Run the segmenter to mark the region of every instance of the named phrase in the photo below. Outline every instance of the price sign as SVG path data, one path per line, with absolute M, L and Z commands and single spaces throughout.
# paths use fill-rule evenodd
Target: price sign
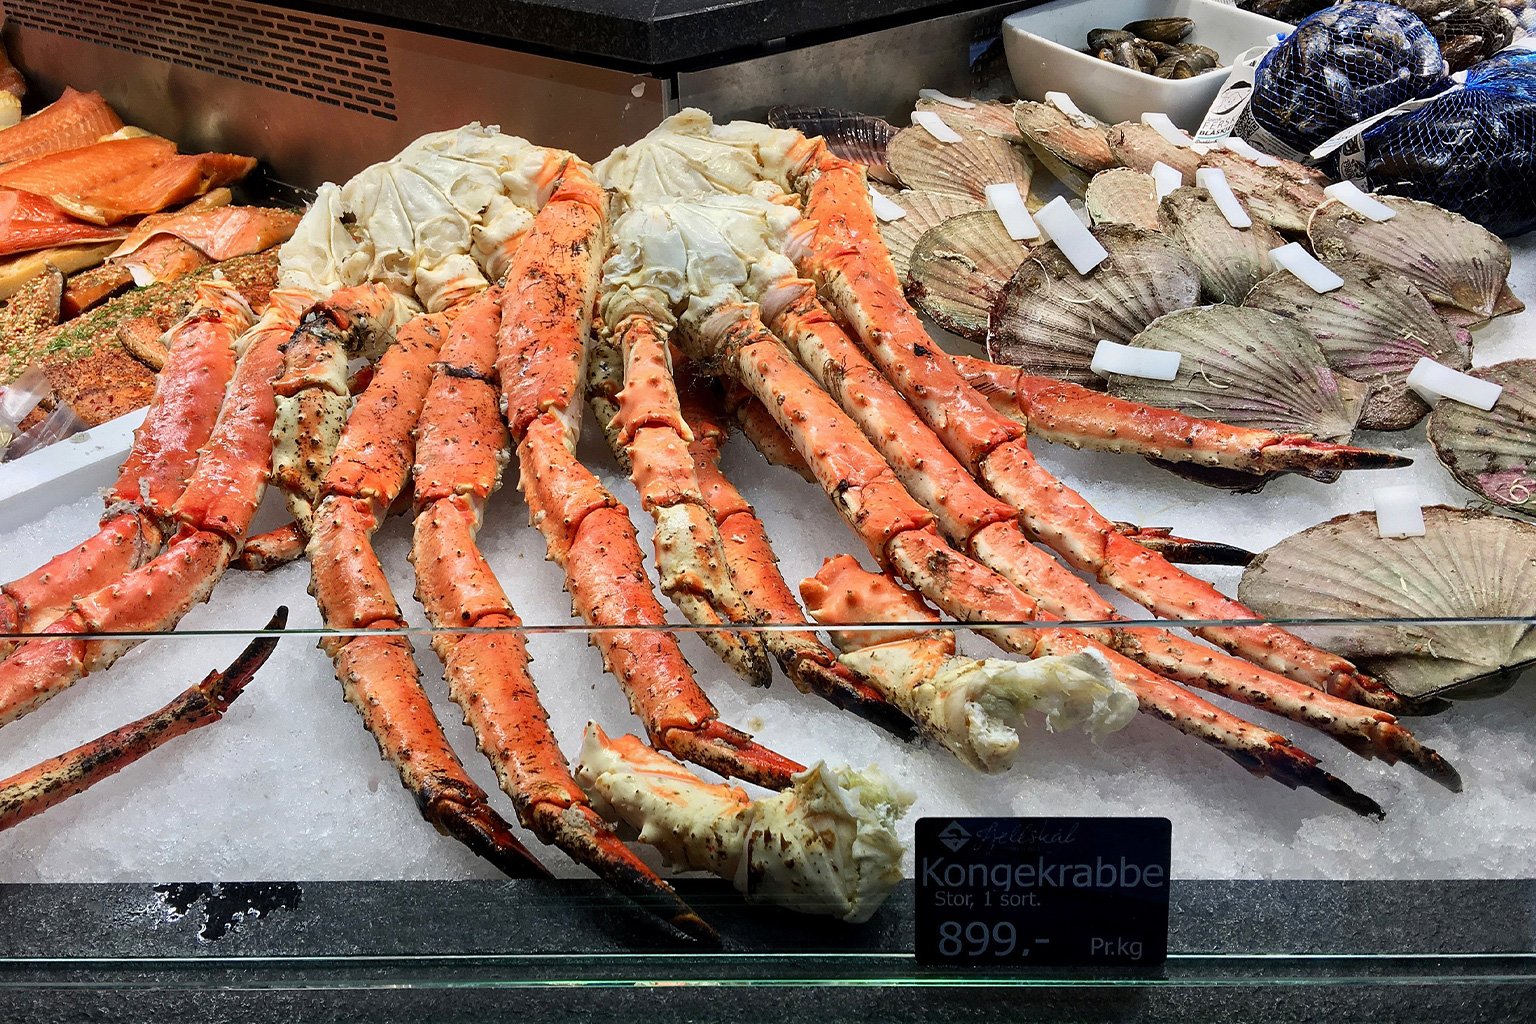
M 1165 818 L 922 818 L 916 824 L 916 957 L 922 963 L 981 966 L 1056 967 L 1149 967 L 1166 960 L 1171 823 Z

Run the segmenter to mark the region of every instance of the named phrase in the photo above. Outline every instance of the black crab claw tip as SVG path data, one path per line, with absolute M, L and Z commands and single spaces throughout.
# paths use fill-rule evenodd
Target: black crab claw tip
M 1160 554 L 1170 562 L 1192 565 L 1215 565 L 1246 566 L 1256 557 L 1255 553 L 1239 547 L 1219 542 L 1173 537 L 1136 537 L 1139 544 Z
M 277 645 L 280 637 L 263 635 L 254 639 L 243 649 L 223 672 L 213 672 L 203 683 L 210 699 L 225 709 L 240 695 L 259 669 L 264 665 Z M 281 632 L 286 626 L 289 610 L 287 606 L 280 606 L 263 629 L 265 633 Z
M 1433 749 L 1419 745 L 1415 742 L 1411 747 L 1398 749 L 1402 757 L 1411 767 L 1451 792 L 1458 793 L 1463 792 L 1463 781 L 1457 769 Z
M 1362 816 L 1384 820 L 1386 812 L 1374 799 L 1359 792 L 1341 779 L 1324 770 L 1312 756 L 1288 744 L 1281 744 L 1271 748 L 1267 756 L 1258 756 L 1248 751 L 1227 751 L 1229 755 L 1253 772 L 1266 776 L 1292 789 L 1307 788 Z

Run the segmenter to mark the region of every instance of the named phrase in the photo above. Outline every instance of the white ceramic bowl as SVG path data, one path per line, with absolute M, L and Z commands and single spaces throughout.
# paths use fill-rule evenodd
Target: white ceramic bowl
M 1293 26 L 1210 0 L 1052 0 L 1004 19 L 1004 40 L 1009 69 L 1020 97 L 1041 101 L 1047 91 L 1067 92 L 1080 109 L 1110 123 L 1138 120 L 1143 112 L 1165 112 L 1181 127 L 1194 132 L 1228 76 L 1225 68 L 1184 80 L 1162 79 L 1101 60 L 1085 52 L 1087 32 L 1095 28 L 1117 28 L 1133 21 L 1158 17 L 1185 17 L 1193 19 L 1196 27 L 1188 40 L 1216 49 L 1226 67 L 1245 50 L 1264 43 L 1272 34 L 1290 32 Z

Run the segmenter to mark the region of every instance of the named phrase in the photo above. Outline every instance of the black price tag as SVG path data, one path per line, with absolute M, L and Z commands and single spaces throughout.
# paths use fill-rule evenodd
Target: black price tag
M 981 966 L 1100 967 L 1153 967 L 1166 960 L 1171 823 L 1166 818 L 922 818 L 916 822 L 916 958 L 922 963 Z

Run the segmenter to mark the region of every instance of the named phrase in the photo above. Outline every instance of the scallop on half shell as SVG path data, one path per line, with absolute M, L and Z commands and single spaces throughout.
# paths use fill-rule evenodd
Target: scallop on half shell
M 1400 274 L 1358 260 L 1330 262 L 1328 266 L 1344 280 L 1342 288 L 1320 295 L 1294 275 L 1283 270 L 1263 279 L 1242 303 L 1291 321 L 1311 334 L 1334 370 L 1370 387 L 1359 426 L 1373 430 L 1403 430 L 1417 424 L 1430 409 L 1407 385 L 1406 379 L 1420 358 L 1428 357 L 1459 371 L 1470 366 L 1470 340 L 1466 334 L 1447 325 L 1415 285 Z
M 1503 391 L 1493 409 L 1486 411 L 1447 399 L 1437 403 L 1429 419 L 1428 436 L 1437 456 L 1459 483 L 1492 502 L 1529 515 L 1536 515 L 1536 360 L 1516 360 L 1471 370 L 1469 375 L 1502 385 Z
M 1045 169 L 1079 196 L 1084 195 L 1091 178 L 1101 171 L 1118 166 L 1119 162 L 1111 151 L 1106 140 L 1108 126 L 1085 116 L 1081 121 L 1068 116 L 1052 104 L 1022 100 L 1014 106 L 1014 117 L 1026 145 Z
M 906 281 L 912 252 L 922 235 L 932 228 L 954 217 L 983 210 L 984 204 L 968 196 L 945 193 L 905 190 L 890 197 L 906 214 L 897 220 L 879 223 L 879 229 L 900 280 Z
M 1379 536 L 1374 512 L 1364 511 L 1338 517 L 1285 539 L 1258 556 L 1243 572 L 1238 599 L 1267 616 L 1277 618 L 1396 620 L 1491 618 L 1530 618 L 1536 615 L 1536 526 L 1491 512 L 1432 506 L 1424 509 L 1426 533 L 1424 537 L 1385 539 Z M 1480 625 L 1393 621 L 1366 621 L 1340 625 L 1290 626 L 1312 642 L 1345 656 L 1402 695 L 1420 700 L 1441 695 L 1478 696 L 1501 691 L 1536 657 L 1536 631 L 1524 622 Z
M 1017 143 L 1022 142 L 1020 130 L 1015 121 L 1011 105 L 998 101 L 972 100 L 973 106 L 966 108 L 958 107 L 935 100 L 920 98 L 915 105 L 915 110 L 935 112 L 942 121 L 958 132 L 977 132 Z
M 1029 197 L 1032 169 L 1027 151 L 1002 139 L 977 132 L 961 132 L 961 142 L 942 143 L 920 126 L 901 129 L 892 139 L 887 149 L 889 166 L 908 189 L 963 195 L 984 203 L 986 186 L 1011 182 L 1016 184 L 1022 197 Z
M 886 147 L 900 129 L 877 116 L 824 107 L 778 106 L 769 110 L 767 120 L 772 127 L 796 129 L 808 137 L 822 137 L 833 154 L 864 165 L 871 177 L 893 182 L 897 180 L 886 163 Z
M 1159 211 L 1162 228 L 1170 237 L 1189 251 L 1200 273 L 1202 294 L 1206 301 L 1234 304 L 1241 303 L 1254 285 L 1271 271 L 1268 252 L 1285 244 L 1285 240 L 1271 227 L 1256 218 L 1249 228 L 1233 228 L 1206 189 L 1183 187 L 1163 198 Z
M 924 233 L 911 254 L 906 293 L 917 307 L 941 327 L 965 338 L 979 342 L 986 337 L 991 312 L 999 294 L 1031 251 L 1026 243 L 1012 239 L 996 213 L 985 210 L 952 218 Z
M 1079 274 L 1056 246 L 1048 244 L 1034 248 L 1003 289 L 993 310 L 986 343 L 991 361 L 1028 368 L 1030 373 L 1099 388 L 1104 382 L 1089 369 L 1099 339 L 1127 343 L 1163 314 L 1195 305 L 1199 296 L 1199 274 L 1188 253 L 1160 233 L 1111 224 L 1092 230 L 1110 256 L 1087 275 Z
M 1174 311 L 1153 322 L 1131 342 L 1134 347 L 1178 352 L 1182 356 L 1176 378 L 1168 382 L 1113 374 L 1109 381 L 1109 393 L 1131 401 L 1178 410 L 1189 415 L 1237 426 L 1303 434 L 1338 443 L 1351 437 L 1362 408 L 1366 387 L 1331 370 L 1311 335 L 1289 321 L 1260 310 L 1219 304 Z
M 1161 230 L 1156 181 L 1148 174 L 1134 169 L 1121 167 L 1104 170 L 1095 175 L 1084 194 L 1085 205 L 1094 225 L 1121 224 L 1153 231 Z
M 1342 202 L 1329 200 L 1315 210 L 1307 230 L 1314 251 L 1321 258 L 1338 260 L 1356 258 L 1399 272 L 1411 280 L 1431 302 L 1459 307 L 1485 321 L 1494 315 L 1504 295 L 1512 257 L 1505 243 L 1486 229 L 1461 216 L 1428 203 L 1381 194 L 1375 198 L 1392 208 L 1397 215 L 1383 222 L 1372 221 Z

